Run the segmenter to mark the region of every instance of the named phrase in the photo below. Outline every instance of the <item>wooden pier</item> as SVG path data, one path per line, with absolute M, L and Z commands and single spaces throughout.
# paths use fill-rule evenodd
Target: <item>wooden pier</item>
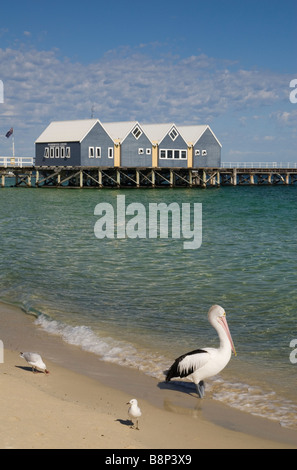
M 184 168 L 106 168 L 56 167 L 31 167 L 23 168 L 9 166 L 11 167 L 0 167 L 1 187 L 6 187 L 10 186 L 17 187 L 58 188 L 133 188 L 178 187 L 191 187 L 202 188 L 224 186 L 263 185 L 293 185 L 297 183 L 297 168 L 202 168 L 198 169 Z

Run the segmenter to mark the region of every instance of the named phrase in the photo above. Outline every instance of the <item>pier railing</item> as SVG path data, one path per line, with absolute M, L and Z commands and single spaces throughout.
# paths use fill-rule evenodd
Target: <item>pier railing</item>
M 234 162 L 222 162 L 220 168 L 225 169 L 231 169 L 235 168 L 246 169 L 263 169 L 267 168 L 289 169 L 297 169 L 297 162 Z M 21 168 L 34 166 L 34 157 L 18 157 L 0 156 L 0 167 L 17 167 Z
M 278 168 L 283 169 L 288 168 L 292 168 L 296 169 L 297 167 L 297 162 L 294 163 L 290 162 L 222 162 L 221 164 L 221 168 L 253 168 L 257 169 L 272 168 Z
M 7 168 L 8 167 L 18 167 L 20 168 L 33 166 L 34 161 L 34 157 L 16 157 L 0 156 L 0 166 Z

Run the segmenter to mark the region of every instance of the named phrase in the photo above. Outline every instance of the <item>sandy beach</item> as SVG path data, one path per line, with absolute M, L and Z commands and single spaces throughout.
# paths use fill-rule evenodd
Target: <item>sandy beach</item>
M 4 362 L 0 364 L 0 379 L 1 393 L 0 410 L 1 416 L 0 449 L 223 449 L 250 449 L 297 448 L 297 432 L 282 427 L 277 423 L 234 410 L 208 398 L 199 400 L 193 395 L 163 384 L 137 371 L 102 362 L 94 355 L 68 345 L 59 338 L 46 333 L 34 324 L 34 318 L 21 312 L 17 307 L 1 304 L 0 311 L 1 339 L 4 345 Z M 19 351 L 38 351 L 42 356 L 51 374 L 33 373 L 29 365 L 19 355 Z M 131 429 L 127 411 L 130 398 L 137 398 L 143 414 L 139 423 L 140 430 Z

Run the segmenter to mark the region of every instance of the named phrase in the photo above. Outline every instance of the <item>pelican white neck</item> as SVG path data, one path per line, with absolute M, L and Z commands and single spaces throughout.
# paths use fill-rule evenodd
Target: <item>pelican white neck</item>
M 208 319 L 211 324 L 216 330 L 219 336 L 220 340 L 220 348 L 225 348 L 230 342 L 230 344 L 235 356 L 236 356 L 236 352 L 230 331 L 227 323 L 226 314 L 224 309 L 218 305 L 215 305 L 210 308 L 208 315 Z

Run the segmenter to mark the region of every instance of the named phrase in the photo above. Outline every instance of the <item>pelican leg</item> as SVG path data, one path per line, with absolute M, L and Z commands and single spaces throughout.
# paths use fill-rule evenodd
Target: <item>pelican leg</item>
M 196 384 L 196 388 L 198 396 L 202 399 L 204 395 L 205 391 L 205 386 L 204 381 L 200 381 L 199 384 Z

